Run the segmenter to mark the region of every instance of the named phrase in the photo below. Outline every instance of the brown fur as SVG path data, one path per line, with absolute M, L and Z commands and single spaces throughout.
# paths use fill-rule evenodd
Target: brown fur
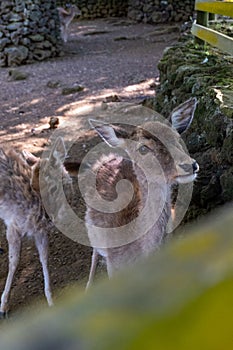
M 167 124 L 158 121 L 154 122 L 148 122 L 138 127 L 129 129 L 119 133 L 116 128 L 111 125 L 92 120 L 91 123 L 104 141 L 110 146 L 123 148 L 127 155 L 125 159 L 117 153 L 101 158 L 92 169 L 96 178 L 96 191 L 92 192 L 93 202 L 87 202 L 86 221 L 88 234 L 93 250 L 92 264 L 87 287 L 92 283 L 98 254 L 105 257 L 109 276 L 126 265 L 131 264 L 158 249 L 167 235 L 166 229 L 171 213 L 171 186 L 175 183 L 187 183 L 195 180 L 198 164 L 185 152 L 178 132 Z M 171 119 L 178 129 L 184 131 L 191 123 L 197 102 L 195 98 L 187 101 L 175 109 Z M 98 194 L 103 199 L 109 202 L 109 209 L 119 197 L 123 204 L 129 196 L 129 186 L 133 188 L 133 196 L 123 209 L 110 213 L 98 208 Z M 126 184 L 121 193 L 117 193 L 117 185 L 124 179 L 128 180 L 128 185 Z

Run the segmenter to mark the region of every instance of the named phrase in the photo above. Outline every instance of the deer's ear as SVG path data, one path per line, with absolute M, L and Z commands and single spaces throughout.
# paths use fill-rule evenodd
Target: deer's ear
M 39 161 L 33 165 L 32 168 L 32 173 L 30 181 L 31 187 L 37 192 L 41 191 L 40 190 L 40 180 L 39 182 L 40 172 L 41 162 Z
M 170 118 L 173 128 L 175 128 L 180 134 L 184 132 L 188 129 L 192 122 L 197 103 L 197 99 L 194 97 L 195 98 L 191 98 L 178 106 L 172 111 Z
M 38 160 L 41 159 L 35 156 L 30 152 L 26 150 L 23 150 L 22 153 L 24 158 L 28 164 L 28 165 L 32 166 L 36 163 L 40 161 Z
M 94 128 L 102 139 L 111 147 L 118 147 L 122 146 L 124 142 L 123 139 L 122 139 L 118 137 L 117 136 L 113 128 L 110 124 L 103 123 L 99 121 L 92 119 L 90 119 L 89 122 L 92 127 L 93 128 Z
M 66 157 L 66 153 L 67 154 L 63 138 L 62 137 L 58 137 L 55 142 L 53 146 L 50 154 L 49 161 L 54 165 L 64 161 Z

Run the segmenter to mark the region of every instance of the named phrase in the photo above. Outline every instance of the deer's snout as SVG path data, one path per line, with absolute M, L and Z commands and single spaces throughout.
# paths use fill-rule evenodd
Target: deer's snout
M 190 163 L 180 164 L 179 166 L 185 173 L 190 174 L 194 174 L 198 172 L 199 170 L 199 166 L 197 162 L 195 161 L 192 162 L 194 163 Z
M 184 163 L 179 165 L 180 171 L 178 171 L 179 173 L 176 177 L 176 181 L 179 183 L 188 183 L 194 181 L 197 176 L 198 170 L 199 172 L 199 166 L 198 164 L 194 159 L 193 162 L 188 163 Z

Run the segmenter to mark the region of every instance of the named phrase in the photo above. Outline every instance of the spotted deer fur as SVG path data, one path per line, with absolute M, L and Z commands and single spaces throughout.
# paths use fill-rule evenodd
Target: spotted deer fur
M 6 226 L 6 233 L 9 250 L 9 263 L 7 279 L 5 285 L 1 298 L 0 314 L 3 316 L 7 313 L 9 297 L 12 283 L 20 258 L 22 240 L 25 235 L 34 239 L 42 267 L 44 279 L 44 291 L 49 306 L 53 305 L 48 266 L 48 233 L 51 229 L 53 225 L 44 208 L 40 194 L 38 179 L 38 169 L 41 161 L 27 152 L 23 153 L 19 153 L 12 149 L 6 150 L 0 147 L 0 217 L 4 222 Z M 55 166 L 63 169 L 61 152 L 65 153 L 63 141 L 59 138 L 55 143 L 48 159 L 44 161 L 49 163 L 51 168 Z

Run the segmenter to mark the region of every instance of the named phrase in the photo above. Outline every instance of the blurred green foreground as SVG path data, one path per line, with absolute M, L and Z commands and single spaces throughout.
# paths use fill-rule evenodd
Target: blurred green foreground
M 147 349 L 212 350 L 233 349 L 233 207 L 222 213 L 216 212 L 208 221 L 190 231 L 182 238 L 177 238 L 167 245 L 145 263 L 134 267 L 134 269 L 125 271 L 111 281 L 106 280 L 93 286 L 91 290 L 85 294 L 79 289 L 72 289 L 62 302 L 57 303 L 56 307 L 37 313 L 28 312 L 14 320 L 0 323 L 0 350 L 40 350 L 44 349 L 67 350 L 98 349 L 102 350 Z

